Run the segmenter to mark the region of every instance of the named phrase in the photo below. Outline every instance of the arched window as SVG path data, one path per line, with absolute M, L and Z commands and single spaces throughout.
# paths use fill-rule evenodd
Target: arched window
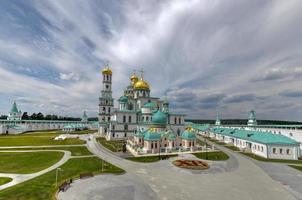
M 177 122 L 177 118 L 175 116 L 174 120 L 174 124 L 178 123 Z
M 124 126 L 124 130 L 128 130 L 128 125 L 126 123 Z
M 108 107 L 108 111 L 110 114 L 111 110 L 110 107 Z
M 281 147 L 279 150 L 280 154 L 284 153 L 283 152 L 283 149 Z
M 286 152 L 288 156 L 290 153 L 290 149 L 287 149 Z
M 128 117 L 128 122 L 131 123 L 132 119 L 131 120 L 131 116 Z
M 146 117 L 146 121 L 149 121 L 149 117 L 147 115 Z
M 180 129 L 177 129 L 177 135 L 180 136 Z
M 277 153 L 276 152 L 276 148 L 273 148 L 273 154 Z
M 126 121 L 126 116 L 124 114 L 123 119 L 124 124 Z
M 179 124 L 181 124 L 181 118 L 179 118 Z

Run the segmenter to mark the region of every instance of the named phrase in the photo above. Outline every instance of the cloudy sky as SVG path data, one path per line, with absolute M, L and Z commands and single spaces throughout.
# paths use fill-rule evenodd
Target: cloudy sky
M 115 99 L 122 95 L 122 91 L 129 83 L 129 77 L 133 70 L 145 69 L 145 78 L 151 86 L 152 96 L 167 96 L 174 111 L 185 113 L 191 118 L 211 119 L 215 117 L 217 110 L 222 118 L 246 118 L 250 109 L 256 109 L 258 118 L 267 119 L 302 120 L 302 1 L 298 0 L 285 1 L 281 0 L 240 0 L 185 0 L 153 1 L 149 0 L 110 1 L 92 0 L 36 1 L 2 0 L 0 6 L 0 114 L 7 114 L 14 99 L 23 111 L 51 113 L 73 116 L 80 115 L 85 108 L 90 116 L 96 116 L 98 100 L 101 86 L 101 77 L 100 70 L 108 60 L 113 71 L 113 94 Z

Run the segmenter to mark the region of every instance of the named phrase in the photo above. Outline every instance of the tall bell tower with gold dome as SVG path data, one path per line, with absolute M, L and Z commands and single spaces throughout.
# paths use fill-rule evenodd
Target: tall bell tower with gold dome
M 105 124 L 109 122 L 110 122 L 110 118 L 114 104 L 114 100 L 112 97 L 112 70 L 110 69 L 108 64 L 106 64 L 106 66 L 102 71 L 103 79 L 102 84 L 103 82 L 103 86 L 100 94 L 99 103 L 99 120 L 100 124 Z

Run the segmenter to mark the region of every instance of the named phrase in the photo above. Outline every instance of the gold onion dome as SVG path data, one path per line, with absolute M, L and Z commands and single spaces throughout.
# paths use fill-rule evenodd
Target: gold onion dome
M 132 83 L 136 83 L 139 79 L 136 75 L 137 74 L 133 74 L 130 79 Z
M 142 79 L 138 80 L 134 85 L 134 89 L 139 89 L 150 90 L 150 87 L 148 83 Z
M 102 74 L 111 75 L 112 75 L 112 71 L 111 70 L 108 66 L 102 70 Z

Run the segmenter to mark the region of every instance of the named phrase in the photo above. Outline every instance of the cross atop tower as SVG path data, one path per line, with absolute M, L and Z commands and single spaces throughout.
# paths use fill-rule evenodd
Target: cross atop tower
M 108 68 L 109 68 L 110 61 L 107 60 L 105 65 L 107 69 Z
M 139 71 L 141 74 L 141 79 L 145 78 L 142 76 L 144 76 L 144 72 L 143 68 Z

